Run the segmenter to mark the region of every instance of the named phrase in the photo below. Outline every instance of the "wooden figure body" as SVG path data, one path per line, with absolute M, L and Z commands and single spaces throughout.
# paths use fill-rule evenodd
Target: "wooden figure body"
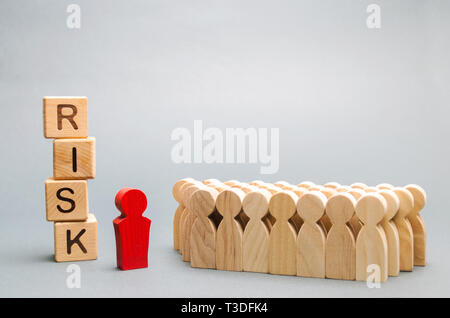
M 271 274 L 290 275 L 296 275 L 296 238 L 297 234 L 294 227 L 289 221 L 296 211 L 296 209 L 298 198 L 293 192 L 287 191 L 281 191 L 272 196 L 269 203 L 269 209 L 271 214 L 275 217 L 276 221 L 269 235 L 269 271 Z
M 183 195 L 183 203 L 185 206 L 185 210 L 182 215 L 182 218 L 180 222 L 182 222 L 181 237 L 180 243 L 182 247 L 182 260 L 188 262 L 190 261 L 190 241 L 192 226 L 194 222 L 197 217 L 195 213 L 190 209 L 189 201 L 193 193 L 199 189 L 205 187 L 202 183 L 195 183 L 194 185 L 187 188 Z
M 117 208 L 122 214 L 113 221 L 116 240 L 117 266 L 123 270 L 128 270 L 148 267 L 148 257 L 149 235 L 151 220 L 142 216 L 147 206 L 147 200 L 145 194 L 141 191 L 137 189 L 127 188 L 123 188 L 117 194 L 115 198 L 115 204 Z
M 216 208 L 223 218 L 217 230 L 216 243 L 216 268 L 220 270 L 241 271 L 243 270 L 242 252 L 242 244 L 243 230 L 241 224 L 235 219 L 242 209 L 242 202 L 244 198 L 244 192 L 236 188 L 223 190 L 217 197 L 216 202 Z
M 175 251 L 180 249 L 180 237 L 179 233 L 180 225 L 180 221 L 181 215 L 185 207 L 184 206 L 182 202 L 182 194 L 181 189 L 184 184 L 189 181 L 193 181 L 193 179 L 192 178 L 188 178 L 177 181 L 173 187 L 172 192 L 174 199 L 178 202 L 178 206 L 174 215 L 173 224 L 173 242 Z
M 384 218 L 386 213 L 387 203 L 383 196 L 376 193 L 369 193 L 364 195 L 357 201 L 356 208 L 356 213 L 363 224 L 356 241 L 356 279 L 360 281 L 368 281 L 373 271 L 379 269 L 379 277 L 375 277 L 376 282 L 383 282 L 387 280 L 388 274 L 388 250 L 386 237 L 383 229 L 379 224 Z M 375 269 L 370 267 L 374 265 L 379 266 Z
M 196 216 L 196 219 L 194 220 L 190 234 L 190 261 L 192 267 L 205 268 L 216 268 L 216 234 L 217 230 L 215 224 L 209 217 L 215 210 L 216 199 L 218 194 L 217 190 L 209 187 L 199 189 L 192 194 L 189 201 L 190 209 Z
M 313 191 L 303 195 L 298 201 L 297 208 L 297 212 L 304 221 L 304 222 L 298 234 L 296 243 L 297 249 L 296 256 L 297 272 L 297 276 L 310 277 L 325 278 L 325 254 L 326 234 L 318 222 L 324 213 L 327 200 L 326 196 L 322 193 Z
M 411 193 L 407 190 L 403 188 L 394 188 L 394 192 L 397 196 L 399 200 L 399 210 L 394 218 L 394 222 L 397 227 L 399 235 L 400 249 L 400 271 L 412 271 L 414 264 L 414 251 L 413 232 L 411 224 L 407 217 L 412 210 L 414 206 L 414 199 Z
M 246 194 L 243 201 L 243 210 L 250 219 L 245 228 L 243 235 L 243 271 L 268 273 L 269 269 L 269 229 L 262 219 L 268 212 L 271 193 L 263 189 L 259 189 Z
M 387 242 L 388 250 L 388 276 L 398 276 L 400 269 L 400 249 L 399 236 L 397 228 L 395 224 L 392 219 L 395 217 L 399 208 L 399 200 L 395 193 L 390 190 L 384 189 L 383 190 L 379 190 L 379 194 L 383 196 L 386 201 L 386 213 L 381 223 L 381 225 L 385 233 Z
M 426 193 L 420 186 L 412 184 L 404 187 L 413 195 L 414 201 L 414 205 L 413 210 L 409 213 L 407 217 L 411 224 L 413 232 L 414 244 L 414 266 L 426 266 L 426 232 L 425 223 L 422 217 L 419 213 L 423 208 L 426 202 Z
M 326 207 L 326 213 L 329 217 L 332 224 L 331 228 L 327 236 L 326 243 L 326 277 L 336 279 L 355 280 L 356 276 L 355 268 L 356 266 L 356 248 L 355 239 L 352 230 L 345 224 L 353 217 L 356 202 L 352 195 L 348 193 L 338 193 L 328 199 Z

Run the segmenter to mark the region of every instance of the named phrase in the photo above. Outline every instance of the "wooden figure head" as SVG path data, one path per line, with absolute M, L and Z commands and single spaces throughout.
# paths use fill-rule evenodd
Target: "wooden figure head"
M 213 188 L 202 188 L 195 191 L 191 196 L 189 200 L 189 206 L 190 210 L 194 212 L 198 217 L 207 217 L 214 212 L 218 191 Z
M 337 193 L 328 199 L 326 206 L 326 213 L 329 217 L 333 225 L 343 225 L 349 221 L 352 217 L 355 211 L 355 206 L 356 202 L 354 198 L 351 194 L 347 193 Z
M 293 192 L 289 191 L 285 191 L 283 190 L 273 195 L 270 200 L 269 205 L 269 209 L 271 213 L 276 219 L 278 221 L 287 221 L 293 216 L 296 211 L 296 207 L 298 198 Z
M 251 219 L 255 219 L 257 220 L 263 218 L 267 214 L 269 207 L 269 202 L 271 194 L 267 190 L 263 189 L 259 189 L 248 193 L 245 195 L 242 206 L 245 213 Z
M 141 217 L 145 210 L 147 206 L 147 199 L 145 195 L 141 190 L 130 188 L 122 188 L 116 195 L 115 200 L 115 204 L 117 208 L 122 214 L 123 216 L 132 217 L 130 218 L 137 217 Z
M 388 190 L 392 190 L 394 187 L 393 185 L 386 183 L 380 183 L 382 184 L 378 184 L 376 187 L 381 190 L 385 190 L 384 189 Z
M 384 219 L 384 221 L 390 221 L 396 214 L 399 209 L 400 202 L 397 196 L 393 191 L 387 189 L 383 189 L 378 192 L 379 194 L 383 196 L 386 201 L 386 213 Z
M 414 198 L 410 191 L 409 191 L 404 188 L 400 188 L 398 187 L 393 189 L 394 192 L 397 196 L 399 200 L 399 209 L 397 215 L 400 218 L 404 218 L 408 216 L 408 215 L 412 210 L 414 206 Z
M 172 193 L 175 200 L 179 203 L 181 203 L 182 199 L 182 192 L 180 191 L 182 187 L 186 182 L 191 182 L 195 180 L 191 178 L 186 178 L 180 180 L 175 183 L 172 189 Z
M 355 209 L 358 217 L 365 225 L 375 226 L 382 221 L 386 213 L 387 205 L 386 201 L 383 196 L 377 193 L 368 193 L 364 195 L 357 201 Z
M 411 184 L 404 187 L 413 195 L 414 201 L 414 207 L 413 212 L 414 214 L 418 214 L 424 207 L 426 202 L 426 193 L 423 188 L 415 184 Z
M 312 191 L 305 194 L 298 200 L 297 207 L 297 212 L 304 221 L 310 223 L 315 223 L 319 221 L 323 215 L 325 211 L 327 200 L 326 196 L 322 193 L 318 191 Z
M 218 194 L 216 201 L 216 207 L 220 214 L 224 217 L 236 217 L 242 209 L 242 202 L 245 194 L 242 190 L 235 188 L 231 188 L 223 191 Z

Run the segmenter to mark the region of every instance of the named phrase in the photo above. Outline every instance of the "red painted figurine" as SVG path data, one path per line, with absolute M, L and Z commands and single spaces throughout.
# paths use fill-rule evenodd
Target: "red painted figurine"
M 115 201 L 116 208 L 121 211 L 121 215 L 113 220 L 116 242 L 117 266 L 123 270 L 128 270 L 148 267 L 148 257 L 149 235 L 151 220 L 142 215 L 147 207 L 147 199 L 144 193 L 138 189 L 128 188 L 123 188 L 116 194 Z

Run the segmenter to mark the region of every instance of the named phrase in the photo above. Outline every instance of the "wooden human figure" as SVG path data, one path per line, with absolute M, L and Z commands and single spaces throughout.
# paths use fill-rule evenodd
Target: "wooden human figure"
M 326 277 L 336 279 L 355 280 L 356 276 L 355 268 L 356 266 L 356 248 L 355 239 L 352 231 L 347 224 L 355 212 L 355 200 L 351 194 L 347 193 L 338 193 L 328 199 L 326 207 L 326 213 L 329 217 L 332 224 L 330 231 L 328 233 L 326 241 Z
M 308 189 L 316 184 L 312 183 L 314 182 L 309 181 L 305 181 L 300 183 L 296 186 L 301 187 L 303 187 Z
M 223 218 L 218 227 L 216 239 L 216 268 L 220 270 L 243 271 L 242 248 L 243 229 L 240 223 L 235 219 L 242 209 L 242 203 L 245 195 L 242 190 L 235 188 L 231 188 L 223 191 L 217 196 L 216 203 L 216 208 Z
M 178 231 L 179 241 L 179 251 L 183 256 L 183 237 L 184 225 L 186 218 L 188 215 L 189 210 L 186 206 L 186 200 L 185 196 L 189 197 L 188 192 L 192 192 L 194 186 L 199 184 L 198 182 L 194 180 L 195 181 L 189 181 L 185 183 L 180 187 L 179 194 L 180 200 L 181 198 L 181 203 L 184 207 L 181 213 L 179 220 L 179 227 Z
M 356 183 L 351 184 L 350 187 L 353 188 L 361 189 L 363 190 L 368 187 L 366 184 L 360 182 L 356 182 Z
M 148 267 L 148 257 L 149 235 L 151 220 L 142 216 L 147 206 L 147 200 L 145 195 L 141 190 L 130 188 L 122 188 L 116 195 L 115 200 L 115 204 L 121 215 L 113 220 L 116 242 L 117 266 L 123 270 L 128 270 Z
M 384 189 L 383 190 L 379 190 L 379 194 L 383 196 L 386 201 L 386 213 L 381 223 L 386 236 L 388 248 L 388 276 L 398 276 L 400 269 L 400 249 L 399 236 L 397 228 L 393 220 L 399 208 L 399 200 L 396 194 L 390 190 Z
M 290 275 L 296 275 L 296 238 L 297 234 L 294 227 L 288 220 L 296 213 L 296 209 L 298 198 L 293 192 L 284 190 L 273 195 L 270 200 L 269 207 L 270 212 L 276 219 L 269 236 L 269 271 L 271 274 Z
M 325 254 L 326 234 L 322 228 L 318 223 L 325 211 L 327 199 L 323 193 L 316 191 L 305 193 L 298 201 L 297 206 L 297 212 L 304 221 L 304 222 L 298 234 L 296 243 L 297 249 L 296 256 L 297 272 L 297 276 L 323 278 L 325 278 Z
M 399 235 L 400 251 L 400 271 L 412 271 L 414 264 L 414 249 L 413 232 L 411 224 L 407 217 L 412 210 L 414 206 L 414 199 L 412 195 L 409 191 L 404 188 L 394 188 L 394 192 L 397 196 L 399 200 L 399 210 L 394 218 L 394 222 L 397 227 Z
M 267 215 L 269 207 L 269 203 L 271 195 L 267 190 L 262 189 L 259 189 L 246 193 L 242 203 L 243 210 L 249 218 L 248 222 L 243 233 L 243 271 L 254 272 L 269 273 L 269 229 L 267 225 L 262 219 Z
M 411 224 L 413 232 L 414 242 L 414 266 L 426 266 L 426 232 L 425 223 L 422 217 L 419 213 L 423 209 L 426 202 L 426 193 L 419 185 L 411 184 L 404 187 L 412 194 L 414 198 L 414 206 L 412 210 L 407 217 Z
M 358 200 L 355 207 L 357 216 L 363 222 L 363 226 L 360 231 L 356 240 L 356 279 L 360 281 L 367 281 L 374 271 L 379 271 L 379 276 L 376 278 L 377 282 L 383 282 L 387 280 L 388 274 L 388 250 L 386 237 L 383 229 L 379 224 L 383 219 L 386 213 L 386 199 L 377 193 L 367 193 Z M 372 265 L 377 265 L 377 268 L 371 268 Z
M 192 194 L 189 201 L 190 210 L 197 216 L 193 223 L 190 235 L 190 263 L 192 267 L 203 268 L 216 268 L 216 227 L 214 223 L 210 218 L 210 215 L 214 212 L 218 191 L 209 187 L 199 189 Z
M 390 190 L 394 189 L 394 186 L 390 184 L 386 183 L 383 183 L 379 184 L 375 187 L 381 190 Z
M 348 224 L 352 230 L 353 233 L 355 238 L 356 239 L 362 226 L 362 224 L 355 212 L 355 214 L 352 217 L 348 223 Z M 365 191 L 359 188 L 349 188 L 348 193 L 352 195 L 355 199 L 357 201 L 361 196 L 365 194 Z
M 196 191 L 201 188 L 207 187 L 201 183 L 198 183 L 190 187 L 184 192 L 183 197 L 184 204 L 186 208 L 185 209 L 186 212 L 184 220 L 182 220 L 183 224 L 182 225 L 181 239 L 182 251 L 182 260 L 188 262 L 190 261 L 190 241 L 192 226 L 194 222 L 197 217 L 195 213 L 191 209 L 189 203 L 192 194 Z
M 329 188 L 336 189 L 340 187 L 341 185 L 339 183 L 335 182 L 329 182 L 325 184 L 324 183 L 324 187 Z
M 180 234 L 179 236 L 180 220 L 181 216 L 184 209 L 185 208 L 182 202 L 182 195 L 181 188 L 185 183 L 189 181 L 193 181 L 193 179 L 191 178 L 185 178 L 187 179 L 182 179 L 176 182 L 174 186 L 173 187 L 172 192 L 174 199 L 178 202 L 178 206 L 175 212 L 173 222 L 173 242 L 175 251 L 180 249 L 179 242 Z

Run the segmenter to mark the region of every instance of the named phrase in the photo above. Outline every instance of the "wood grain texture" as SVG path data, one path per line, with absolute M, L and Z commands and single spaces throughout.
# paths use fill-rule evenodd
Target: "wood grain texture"
M 115 199 L 115 204 L 121 215 L 113 220 L 113 225 L 115 233 L 116 245 L 117 267 L 123 270 L 129 270 L 148 267 L 148 255 L 149 239 L 151 220 L 143 216 L 143 214 L 147 207 L 147 199 L 144 193 L 138 189 L 128 188 L 123 188 L 117 192 Z
M 243 209 L 250 219 L 245 228 L 243 235 L 243 271 L 268 273 L 269 269 L 269 229 L 262 219 L 268 212 L 271 194 L 267 190 L 261 189 L 246 193 L 243 202 Z
M 338 193 L 328 199 L 326 207 L 326 214 L 329 216 L 332 226 L 327 236 L 326 243 L 326 277 L 336 279 L 355 280 L 356 276 L 356 242 L 352 230 L 345 224 L 353 217 L 356 202 L 352 195 L 348 193 Z
M 355 214 L 352 217 L 348 223 L 354 235 L 355 239 L 356 239 L 362 226 L 362 224 L 355 212 Z M 348 193 L 352 195 L 355 199 L 357 201 L 361 196 L 365 194 L 365 191 L 361 189 L 357 188 L 349 188 Z
M 385 216 L 387 207 L 387 203 L 383 196 L 376 193 L 367 193 L 358 200 L 355 207 L 356 213 L 363 224 L 356 241 L 356 279 L 360 281 L 367 281 L 372 274 L 369 266 L 377 265 L 379 270 L 379 277 L 375 277 L 375 282 L 386 282 L 388 275 L 388 250 L 386 237 L 383 229 L 379 224 Z
M 304 222 L 298 234 L 296 244 L 297 248 L 296 253 L 297 275 L 305 277 L 325 278 L 325 254 L 326 234 L 318 222 L 324 214 L 327 200 L 326 196 L 320 192 L 308 192 L 299 198 L 297 205 L 297 212 L 304 221 Z
M 198 188 L 199 184 L 196 180 L 191 182 L 189 181 L 180 187 L 181 197 L 181 202 L 184 207 L 183 211 L 181 213 L 179 223 L 179 251 L 183 256 L 183 251 L 184 245 L 183 241 L 186 236 L 184 229 L 184 224 L 187 217 L 190 211 L 186 205 L 192 193 Z
M 394 218 L 394 222 L 397 227 L 399 235 L 400 249 L 400 271 L 412 271 L 414 264 L 414 251 L 413 232 L 412 227 L 407 217 L 412 210 L 414 206 L 414 199 L 411 193 L 407 190 L 403 188 L 394 188 L 394 192 L 397 196 L 399 200 L 399 210 Z
M 422 217 L 419 213 L 424 208 L 426 201 L 426 192 L 419 185 L 411 184 L 404 187 L 413 195 L 414 201 L 414 206 L 412 210 L 407 217 L 410 222 L 413 231 L 414 255 L 414 266 L 426 266 L 426 230 L 425 223 Z
M 187 182 L 195 181 L 191 178 L 186 178 L 180 180 L 175 183 L 172 189 L 172 194 L 174 198 L 178 204 L 178 206 L 174 214 L 173 225 L 173 245 L 175 250 L 179 250 L 180 240 L 179 230 L 180 226 L 180 221 L 181 215 L 185 207 L 184 206 L 182 202 L 182 192 L 181 190 L 183 185 Z
M 216 208 L 223 218 L 217 230 L 216 243 L 216 268 L 220 270 L 241 271 L 243 270 L 243 263 L 242 246 L 243 230 L 240 223 L 235 219 L 242 209 L 242 204 L 245 194 L 240 189 L 232 188 L 223 191 L 217 196 L 216 203 Z
M 88 189 L 86 180 L 55 180 L 51 178 L 45 182 L 46 206 L 46 217 L 47 221 L 83 221 L 88 219 Z
M 381 189 L 378 193 L 384 197 L 386 201 L 386 214 L 384 218 L 381 223 L 386 236 L 388 247 L 388 276 L 398 276 L 400 269 L 400 247 L 399 236 L 397 228 L 395 224 L 392 220 L 395 216 L 399 208 L 399 200 L 395 193 L 390 190 L 386 189 Z
M 84 138 L 88 137 L 88 101 L 87 97 L 57 97 L 47 96 L 43 98 L 44 136 L 46 138 Z
M 90 260 L 97 259 L 98 252 L 97 237 L 97 220 L 93 214 L 89 214 L 88 219 L 84 221 L 54 222 L 54 237 L 55 257 L 55 261 L 60 262 Z
M 186 190 L 183 194 L 183 200 L 185 207 L 186 215 L 185 213 L 185 218 L 181 220 L 182 224 L 182 229 L 180 243 L 182 246 L 182 260 L 189 263 L 191 254 L 190 247 L 191 246 L 190 242 L 192 227 L 197 217 L 195 213 L 190 209 L 190 204 L 189 204 L 192 194 L 196 191 L 202 188 L 207 187 L 200 183 L 197 183 L 192 186 L 186 189 Z
M 218 191 L 209 187 L 199 189 L 192 194 L 189 202 L 190 210 L 196 215 L 190 235 L 190 261 L 192 267 L 203 268 L 207 268 L 216 269 L 216 234 L 217 230 L 215 225 L 209 216 L 214 212 L 215 208 Z
M 96 167 L 95 148 L 95 137 L 88 137 L 90 138 L 78 139 L 55 139 L 53 142 L 53 177 L 56 179 L 88 179 L 95 178 Z
M 366 184 L 360 182 L 356 182 L 356 183 L 351 184 L 350 187 L 353 188 L 361 189 L 363 190 L 368 187 Z
M 297 234 L 293 226 L 289 223 L 289 219 L 296 213 L 296 209 L 298 198 L 293 192 L 287 191 L 281 191 L 272 196 L 269 203 L 269 209 L 271 214 L 275 217 L 276 221 L 269 235 L 269 272 L 273 274 L 288 275 L 296 275 L 296 238 Z

